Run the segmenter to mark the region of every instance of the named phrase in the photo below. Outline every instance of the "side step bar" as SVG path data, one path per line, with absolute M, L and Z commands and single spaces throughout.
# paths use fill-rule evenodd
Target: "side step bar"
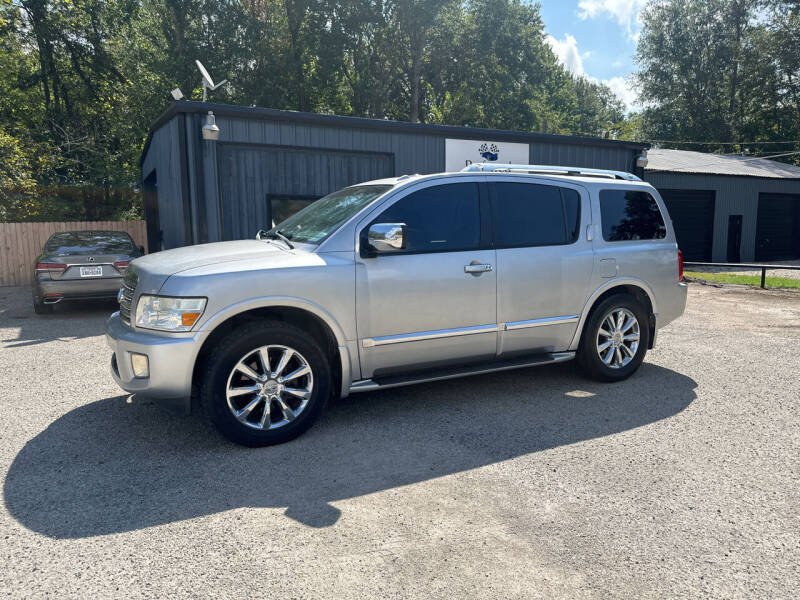
M 350 393 L 379 390 L 415 384 L 419 383 L 436 381 L 508 370 L 558 363 L 568 361 L 575 357 L 575 352 L 558 352 L 505 360 L 500 360 L 483 364 L 432 371 L 410 375 L 361 380 L 352 383 L 350 387 Z

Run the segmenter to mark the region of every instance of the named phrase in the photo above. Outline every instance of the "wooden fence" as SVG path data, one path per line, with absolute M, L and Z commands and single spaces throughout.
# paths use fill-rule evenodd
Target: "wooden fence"
M 147 246 L 145 221 L 96 221 L 92 222 L 44 222 L 0 223 L 0 286 L 28 285 L 32 282 L 35 260 L 41 252 L 46 241 L 53 233 L 61 231 L 90 230 L 106 230 L 125 231 L 130 234 L 137 246 Z

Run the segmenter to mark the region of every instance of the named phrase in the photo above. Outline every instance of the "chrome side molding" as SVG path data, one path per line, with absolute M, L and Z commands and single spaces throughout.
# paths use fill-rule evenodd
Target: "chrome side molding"
M 578 321 L 581 315 L 570 315 L 568 316 L 562 316 L 513 322 L 509 322 L 505 324 L 505 330 L 514 330 L 535 327 L 552 325 L 574 323 Z
M 370 338 L 365 338 L 361 340 L 362 347 L 366 348 L 383 345 L 408 342 L 460 336 L 484 333 L 489 333 L 498 331 L 497 324 L 482 325 L 462 328 L 426 331 L 404 334 L 400 334 Z

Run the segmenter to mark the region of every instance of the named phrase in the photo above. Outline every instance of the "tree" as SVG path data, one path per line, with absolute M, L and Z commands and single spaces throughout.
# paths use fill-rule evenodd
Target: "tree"
M 188 99 L 200 99 L 201 87 L 194 59 L 203 61 L 216 79 L 228 78 L 231 83 L 213 93 L 212 100 L 238 104 L 437 123 L 564 133 L 620 132 L 621 106 L 607 87 L 570 76 L 548 46 L 538 5 L 521 0 L 79 0 L 0 0 L 0 157 L 6 161 L 0 169 L 0 219 L 74 218 L 79 219 L 117 218 L 138 212 L 139 155 L 150 123 L 170 104 L 169 90 L 179 86 Z
M 800 71 L 800 4 L 789 0 L 670 0 L 663 2 L 651 2 L 642 13 L 643 27 L 638 46 L 636 59 L 640 68 L 636 75 L 639 99 L 646 107 L 641 115 L 644 134 L 650 139 L 672 141 L 661 144 L 685 147 L 681 142 L 706 142 L 692 145 L 692 149 L 714 152 L 765 152 L 783 147 L 774 143 L 768 146 L 758 143 L 799 139 L 800 87 L 798 83 Z

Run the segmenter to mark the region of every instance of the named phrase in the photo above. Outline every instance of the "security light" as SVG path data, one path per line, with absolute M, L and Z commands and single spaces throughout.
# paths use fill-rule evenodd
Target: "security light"
M 177 87 L 170 92 L 172 96 L 176 101 L 184 99 L 184 96 L 182 92 L 179 87 Z
M 218 140 L 220 133 L 220 128 L 216 124 L 214 115 L 212 111 L 208 111 L 206 119 L 206 123 L 202 126 L 202 136 L 204 140 L 208 140 L 213 141 Z

